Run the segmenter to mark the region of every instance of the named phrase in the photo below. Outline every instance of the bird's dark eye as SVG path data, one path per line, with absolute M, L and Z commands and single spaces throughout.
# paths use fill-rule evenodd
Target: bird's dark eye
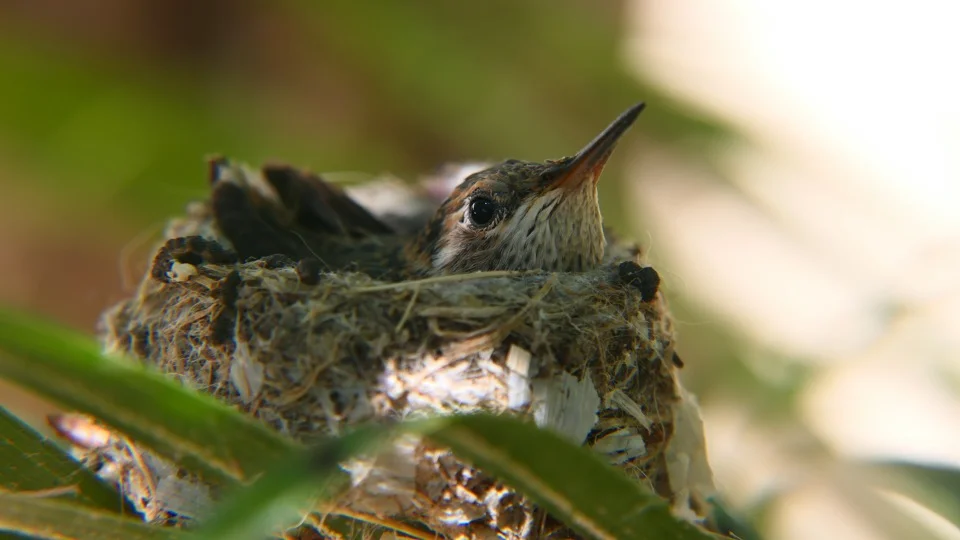
M 495 218 L 498 208 L 497 203 L 490 199 L 485 197 L 477 197 L 470 202 L 469 209 L 469 218 L 472 224 L 482 227 L 490 224 Z

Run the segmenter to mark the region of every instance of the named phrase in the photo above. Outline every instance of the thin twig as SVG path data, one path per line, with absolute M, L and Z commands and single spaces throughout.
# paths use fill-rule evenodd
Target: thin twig
M 298 400 L 309 392 L 312 388 L 316 387 L 316 382 L 320 374 L 339 360 L 339 342 L 335 342 L 325 361 L 318 364 L 308 375 L 305 379 L 303 384 L 296 387 L 291 391 L 280 395 L 276 403 L 279 406 L 286 406 Z
M 393 331 L 398 334 L 402 328 L 409 317 L 417 299 L 419 295 L 420 289 L 419 285 L 413 289 L 413 293 L 400 320 Z
M 466 274 L 454 274 L 427 278 L 416 280 L 412 280 L 351 289 L 350 292 L 359 293 L 377 292 L 389 290 L 404 289 L 428 284 L 458 282 L 490 278 L 509 277 L 518 276 L 526 274 L 528 272 L 510 271 L 488 271 L 486 272 L 478 272 Z
M 557 282 L 557 273 L 552 273 L 541 288 L 537 292 L 525 305 L 506 321 L 502 322 L 494 322 L 482 328 L 468 332 L 460 334 L 463 338 L 470 338 L 488 334 L 495 336 L 499 336 L 505 331 L 509 332 L 512 328 L 524 315 L 544 298 Z
M 436 533 L 421 529 L 401 521 L 387 517 L 381 517 L 345 508 L 338 508 L 330 513 L 339 515 L 359 521 L 378 525 L 394 531 L 399 532 L 419 540 L 435 540 L 441 537 Z

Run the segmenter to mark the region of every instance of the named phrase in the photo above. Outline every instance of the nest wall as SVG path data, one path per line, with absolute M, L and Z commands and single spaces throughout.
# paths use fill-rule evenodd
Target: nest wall
M 526 417 L 581 444 L 590 445 L 633 478 L 648 485 L 693 520 L 705 512 L 701 479 L 693 482 L 689 463 L 705 462 L 698 415 L 675 378 L 678 365 L 671 323 L 655 272 L 643 266 L 637 247 L 611 240 L 603 266 L 585 273 L 494 272 L 388 282 L 348 269 L 329 269 L 298 253 L 246 258 L 237 253 L 217 214 L 215 182 L 211 201 L 192 204 L 185 216 L 172 221 L 136 294 L 103 315 L 103 339 L 109 351 L 128 353 L 193 387 L 230 403 L 282 433 L 305 442 L 367 422 L 392 422 L 411 417 L 482 411 Z M 349 512 L 412 519 L 452 538 L 566 538 L 575 536 L 508 487 L 425 440 L 406 438 L 385 455 L 344 463 L 356 484 L 337 504 Z M 246 194 L 248 203 L 276 213 L 284 212 L 283 198 L 272 192 L 258 171 L 235 166 L 217 177 Z M 140 493 L 141 507 L 157 521 L 182 523 L 202 512 L 178 501 L 176 508 L 152 494 Z M 671 446 L 680 412 L 693 417 L 693 434 L 682 448 Z M 177 492 L 196 495 L 201 479 L 179 476 L 187 486 Z

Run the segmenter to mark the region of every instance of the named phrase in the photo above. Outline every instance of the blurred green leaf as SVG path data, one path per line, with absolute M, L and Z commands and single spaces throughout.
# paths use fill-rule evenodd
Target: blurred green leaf
M 887 497 L 883 496 L 868 484 L 847 481 L 854 477 L 847 471 L 841 471 L 840 481 L 834 484 L 844 496 L 843 502 L 860 514 L 863 523 L 871 527 L 878 537 L 893 540 L 907 539 L 912 540 L 936 540 L 942 538 L 911 512 Z
M 891 461 L 892 462 L 862 463 L 857 465 L 858 469 L 868 474 L 863 475 L 876 486 L 894 491 L 913 499 L 922 505 L 939 514 L 959 528 L 960 528 L 960 469 L 950 466 Z
M 717 498 L 711 498 L 709 502 L 713 505 L 712 519 L 721 534 L 740 540 L 762 540 L 762 537 L 757 529 L 750 523 L 728 510 L 724 503 Z
M 394 433 L 394 428 L 387 426 L 365 426 L 343 436 L 323 442 L 311 449 L 288 456 L 254 483 L 226 500 L 196 534 L 198 538 L 214 540 L 258 539 L 296 523 L 320 503 L 337 495 L 349 483 L 349 476 L 339 468 L 341 463 L 353 456 L 373 450 Z
M 169 540 L 185 538 L 185 534 L 176 529 L 151 526 L 134 517 L 127 518 L 56 499 L 0 491 L 0 531 L 16 532 L 31 538 L 58 540 L 72 539 L 81 540 L 107 540 L 119 538 L 126 540 Z
M 54 493 L 62 489 L 71 500 L 84 505 L 112 511 L 122 511 L 126 504 L 120 495 L 101 481 L 91 472 L 65 454 L 61 449 L 15 417 L 4 408 L 0 406 L 0 488 L 13 492 L 21 491 Z
M 5 309 L 0 309 L 0 376 L 25 387 L 70 409 L 90 414 L 110 426 L 189 468 L 205 472 L 223 480 L 247 479 L 262 470 L 273 460 L 293 449 L 295 444 L 213 398 L 187 389 L 173 381 L 133 361 L 105 356 L 97 343 L 89 338 Z
M 575 151 L 626 107 L 644 99 L 652 108 L 644 117 L 644 130 L 663 140 L 687 140 L 693 135 L 713 138 L 727 132 L 717 124 L 692 114 L 627 70 L 622 55 L 622 20 L 619 9 L 597 9 L 596 5 L 566 2 L 560 10 L 540 4 L 497 0 L 476 5 L 429 1 L 419 10 L 401 4 L 381 3 L 374 10 L 362 4 L 297 2 L 286 7 L 311 27 L 318 47 L 333 48 L 366 84 L 375 104 L 387 104 L 404 122 L 427 130 L 445 153 L 437 159 L 557 158 Z M 455 143 L 459 148 L 442 148 Z
M 224 73 L 212 68 L 205 76 L 192 78 L 169 67 L 103 59 L 81 47 L 62 49 L 14 32 L 0 32 L 0 71 L 12 84 L 0 85 L 0 135 L 9 151 L 5 154 L 4 171 L 25 175 L 29 182 L 1 182 L 4 188 L 27 193 L 45 205 L 33 211 L 72 217 L 102 218 L 104 209 L 139 223 L 161 219 L 180 210 L 186 201 L 203 196 L 206 189 L 204 156 L 217 152 L 255 164 L 273 158 L 305 166 L 338 167 L 350 163 L 368 163 L 372 172 L 403 159 L 380 140 L 360 144 L 354 134 L 343 131 L 305 134 L 277 129 L 270 105 L 259 96 L 257 87 L 223 84 Z
M 205 538 L 258 538 L 308 509 L 322 507 L 321 502 L 334 495 L 347 479 L 337 466 L 342 460 L 377 447 L 398 430 L 420 434 L 452 448 L 456 454 L 516 487 L 556 517 L 590 538 L 607 539 L 631 538 L 636 540 L 653 539 L 699 540 L 715 537 L 674 517 L 664 500 L 602 461 L 600 457 L 588 449 L 574 445 L 556 434 L 508 417 L 485 415 L 470 415 L 438 418 L 411 422 L 395 426 L 366 426 L 336 440 L 332 440 L 280 465 L 227 503 L 199 535 Z
M 585 447 L 574 445 L 557 434 L 511 418 L 486 415 L 470 415 L 444 419 L 424 433 L 430 438 L 453 449 L 455 453 L 527 494 L 538 504 L 582 534 L 590 538 L 699 540 L 713 537 L 692 525 L 673 516 L 666 501 L 605 463 L 596 453 Z

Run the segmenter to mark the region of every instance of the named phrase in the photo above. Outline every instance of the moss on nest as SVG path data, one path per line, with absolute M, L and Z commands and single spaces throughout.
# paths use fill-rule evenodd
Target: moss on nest
M 108 350 L 127 352 L 179 378 L 185 384 L 231 403 L 285 434 L 304 441 L 363 422 L 389 422 L 412 416 L 484 411 L 533 417 L 537 423 L 597 449 L 630 475 L 680 506 L 702 511 L 702 501 L 670 477 L 667 454 L 679 399 L 671 325 L 662 296 L 656 292 L 655 272 L 641 268 L 637 248 L 612 241 L 604 266 L 586 273 L 494 272 L 395 282 L 378 281 L 363 273 L 321 270 L 310 258 L 299 260 L 294 252 L 240 262 L 208 203 L 192 204 L 186 217 L 174 220 L 135 296 L 105 313 L 103 334 Z M 443 451 L 416 440 L 399 441 L 390 456 L 347 464 L 357 484 L 339 502 L 348 511 L 413 519 L 452 537 L 485 538 L 567 537 L 570 532 L 546 520 L 521 496 Z M 282 213 L 281 198 L 267 189 L 256 171 L 233 167 L 252 199 L 267 199 Z

